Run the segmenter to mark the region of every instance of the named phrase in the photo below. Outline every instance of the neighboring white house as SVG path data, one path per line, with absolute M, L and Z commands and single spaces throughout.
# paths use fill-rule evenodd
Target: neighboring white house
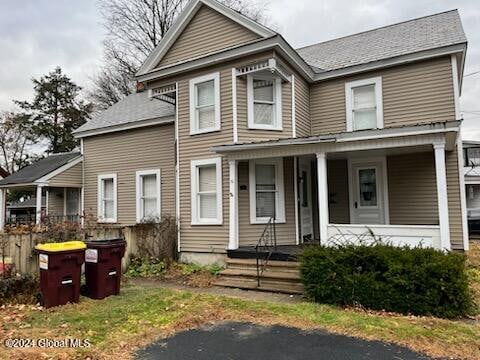
M 469 228 L 470 232 L 475 231 L 480 231 L 480 141 L 463 141 L 464 157 L 464 169 L 466 193 L 467 217 L 468 215 Z

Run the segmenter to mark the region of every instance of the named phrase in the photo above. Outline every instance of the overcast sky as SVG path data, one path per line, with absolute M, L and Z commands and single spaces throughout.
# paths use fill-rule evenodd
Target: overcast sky
M 30 78 L 44 75 L 59 65 L 80 86 L 87 88 L 91 85 L 90 78 L 102 60 L 102 41 L 104 33 L 96 0 L 0 0 L 0 110 L 13 110 L 12 99 L 29 100 L 32 94 Z M 477 0 L 460 0 L 456 1 L 438 0 L 392 0 L 388 1 L 330 0 L 270 0 L 269 7 L 271 20 L 292 46 L 299 47 L 421 16 L 458 8 L 460 13 L 469 43 L 468 48 L 465 75 L 480 71 L 480 7 Z M 480 140 L 480 73 L 464 78 L 461 106 L 465 118 L 464 131 L 464 138 Z

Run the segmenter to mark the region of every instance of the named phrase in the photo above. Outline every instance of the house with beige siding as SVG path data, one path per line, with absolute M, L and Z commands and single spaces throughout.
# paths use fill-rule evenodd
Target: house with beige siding
M 178 249 L 184 261 L 216 262 L 265 243 L 273 225 L 275 245 L 286 248 L 309 243 L 331 244 L 341 241 L 356 242 L 366 233 L 397 245 L 425 246 L 446 250 L 467 250 L 468 243 L 459 104 L 467 43 L 457 10 L 424 17 L 297 49 L 293 48 L 280 34 L 212 0 L 192 0 L 137 73 L 137 80 L 146 89 L 124 99 L 76 130 L 75 136 L 81 140 L 83 161 L 83 211 L 96 217 L 100 223 L 132 226 L 149 218 L 168 214 L 177 217 L 179 229 Z

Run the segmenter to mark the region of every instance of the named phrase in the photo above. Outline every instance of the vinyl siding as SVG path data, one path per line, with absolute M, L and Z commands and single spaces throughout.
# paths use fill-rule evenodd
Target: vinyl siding
M 198 11 L 160 62 L 158 66 L 164 66 L 210 53 L 258 39 L 258 35 L 214 10 L 206 6 L 202 6 Z
M 390 223 L 396 225 L 438 225 L 438 205 L 434 156 L 433 152 L 409 154 L 405 154 L 387 157 Z
M 64 188 L 60 188 L 50 187 L 48 190 L 48 214 L 51 216 L 63 216 L 64 214 Z
M 81 162 L 52 178 L 48 182 L 50 186 L 57 186 L 78 187 L 82 187 L 82 162 Z
M 349 199 L 348 174 L 348 161 L 343 159 L 341 160 L 329 160 L 327 163 L 327 175 L 329 199 L 329 219 L 330 223 L 339 224 L 349 224 L 350 220 Z
M 117 173 L 117 223 L 124 225 L 130 225 L 136 222 L 136 170 L 161 169 L 161 206 L 162 214 L 168 214 L 175 215 L 175 166 L 174 125 L 165 125 L 144 128 L 90 137 L 84 139 L 85 213 L 97 217 L 97 183 L 98 175 Z
M 310 90 L 311 97 L 310 101 L 312 122 L 312 135 L 317 135 L 341 132 L 346 130 L 345 82 L 378 76 L 382 76 L 384 124 L 385 127 L 413 125 L 425 123 L 455 120 L 455 114 L 453 84 L 451 65 L 449 56 L 407 65 L 394 67 L 352 77 L 347 77 L 318 83 L 312 86 Z
M 450 232 L 452 249 L 457 250 L 463 250 L 463 226 L 462 221 L 461 200 L 460 185 L 457 149 L 455 146 L 455 150 L 446 152 L 447 187 L 448 194 L 449 214 Z
M 239 196 L 238 202 L 239 216 L 239 242 L 240 246 L 252 246 L 256 245 L 265 228 L 266 224 L 250 224 L 250 206 L 249 191 L 250 187 L 249 180 L 249 162 L 240 162 L 238 170 Z M 296 243 L 295 238 L 295 210 L 293 168 L 293 158 L 284 158 L 284 177 L 285 199 L 285 223 L 276 224 L 277 245 L 293 245 Z M 246 190 L 241 190 L 242 186 L 246 186 Z
M 310 108 L 310 88 L 308 83 L 299 75 L 295 74 L 295 111 L 296 133 L 296 137 L 306 137 L 311 135 Z

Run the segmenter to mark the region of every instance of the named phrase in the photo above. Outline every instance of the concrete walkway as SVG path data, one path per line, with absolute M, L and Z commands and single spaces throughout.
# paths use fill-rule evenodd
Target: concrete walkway
M 137 352 L 136 358 L 140 360 L 151 360 L 155 359 L 170 360 L 190 359 L 201 360 L 223 360 L 227 359 L 244 360 L 260 359 L 265 360 L 293 360 L 297 359 L 340 360 L 350 359 L 355 360 L 367 359 L 372 360 L 421 360 L 430 359 L 425 356 L 403 347 L 376 341 L 367 341 L 345 336 L 335 335 L 320 331 L 306 332 L 292 328 L 277 326 L 266 327 L 245 323 L 225 322 L 211 326 L 207 326 L 177 334 L 171 338 L 160 340 Z

